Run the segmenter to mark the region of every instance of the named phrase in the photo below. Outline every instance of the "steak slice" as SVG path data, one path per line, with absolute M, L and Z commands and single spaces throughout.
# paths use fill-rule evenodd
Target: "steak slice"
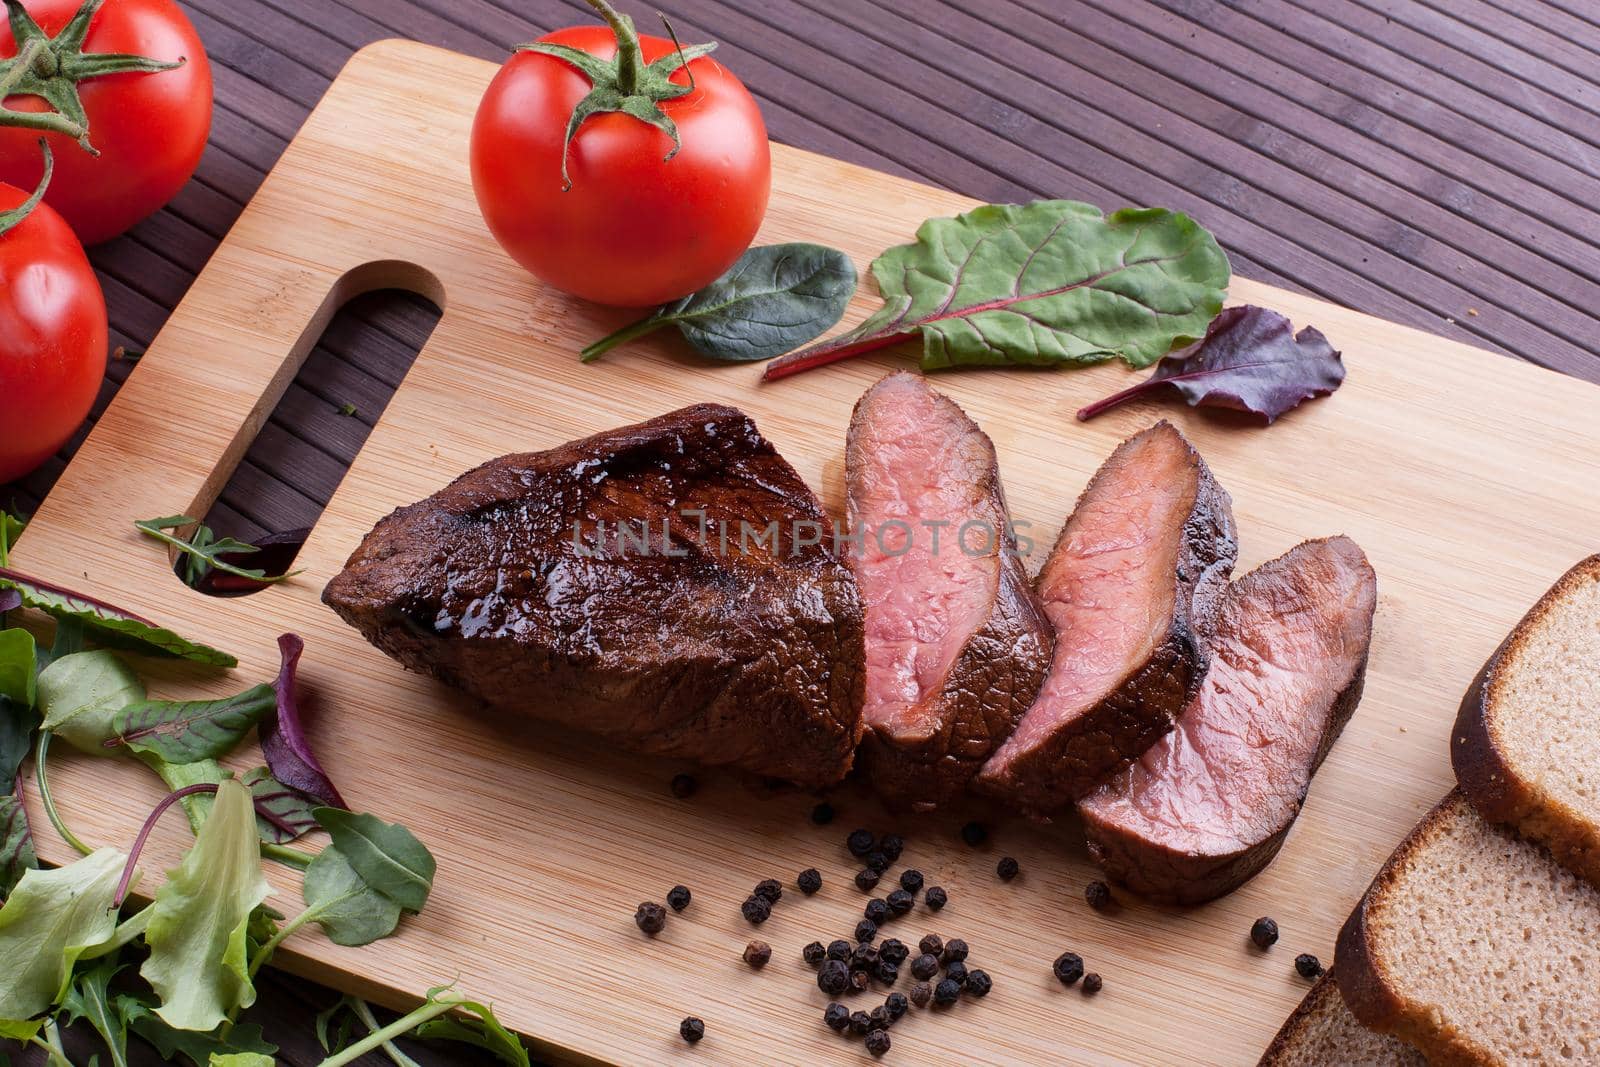
M 633 751 L 689 758 L 821 788 L 846 775 L 859 739 L 863 667 L 863 620 L 853 576 L 838 556 L 817 498 L 744 413 L 725 406 L 699 405 L 539 453 L 506 456 L 482 465 L 423 502 L 398 510 L 378 524 L 323 593 L 323 600 L 391 657 L 480 698 L 500 712 L 561 723 L 599 735 Z
M 1346 537 L 1306 542 L 1234 583 L 1217 597 L 1217 611 L 1205 634 L 1212 662 L 1199 694 L 1170 734 L 1156 743 L 1139 760 L 1079 805 L 1092 856 L 1115 880 L 1155 900 L 1198 903 L 1232 891 L 1264 868 L 1276 854 L 1297 816 L 1312 777 L 1355 708 L 1362 692 L 1376 598 L 1376 576 L 1360 548 Z
M 1132 761 L 1169 730 L 1198 687 L 1207 659 L 1190 623 L 1193 603 L 1227 579 L 1237 552 L 1230 500 L 1182 434 L 1164 420 L 1122 443 L 1090 481 L 1039 576 L 1037 588 L 1056 633 L 1052 664 L 1040 692 L 1009 739 L 983 767 L 976 781 L 980 791 L 1038 815 L 1073 803 Z
M 928 811 L 957 797 L 1032 702 L 1048 666 L 1053 641 L 1050 625 L 1031 588 L 1010 527 L 992 442 L 955 402 L 928 387 L 921 376 L 901 372 L 881 380 L 857 403 L 848 435 L 846 470 L 849 527 L 861 537 L 852 561 L 865 610 L 866 648 L 863 761 L 878 792 L 893 806 Z

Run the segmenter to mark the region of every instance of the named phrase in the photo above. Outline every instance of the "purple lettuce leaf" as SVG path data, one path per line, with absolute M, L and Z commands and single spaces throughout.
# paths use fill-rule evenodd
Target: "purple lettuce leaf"
M 1288 318 L 1258 306 L 1229 307 L 1216 316 L 1201 342 L 1164 357 L 1148 380 L 1079 410 L 1077 418 L 1087 420 L 1129 400 L 1162 391 L 1177 392 L 1189 405 L 1233 409 L 1256 416 L 1267 424 L 1305 401 L 1331 394 L 1344 381 L 1345 369 L 1340 355 L 1320 331 L 1308 326 L 1295 334 Z
M 277 697 L 276 714 L 263 719 L 258 728 L 262 750 L 268 769 L 279 782 L 327 806 L 348 810 L 347 805 L 313 753 L 305 734 L 295 694 L 295 674 L 305 644 L 300 637 L 291 633 L 281 635 L 278 641 L 282 660 L 280 674 L 273 684 Z
M 22 603 L 21 593 L 14 589 L 6 588 L 0 590 L 0 616 L 21 607 Z

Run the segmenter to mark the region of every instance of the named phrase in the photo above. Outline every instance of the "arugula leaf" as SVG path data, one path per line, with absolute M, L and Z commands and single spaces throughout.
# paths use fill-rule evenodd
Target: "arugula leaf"
M 771 359 L 815 339 L 839 321 L 855 289 L 857 278 L 853 263 L 843 252 L 817 244 L 792 243 L 749 248 L 722 276 L 705 287 L 586 347 L 581 354 L 582 362 L 592 362 L 616 346 L 669 326 L 675 326 L 694 349 L 715 360 L 737 362 Z
M 177 1029 L 205 1031 L 216 1027 L 238 1009 L 254 1003 L 255 993 L 247 968 L 246 935 L 252 912 L 271 891 L 261 871 L 260 848 L 250 793 L 236 780 L 224 779 L 193 845 L 177 868 L 167 872 L 167 882 L 157 891 L 145 940 L 151 951 L 140 972 L 161 999 L 156 1014 Z
M 0 566 L 0 589 L 12 589 L 19 593 L 24 606 L 47 613 L 59 619 L 71 619 L 81 623 L 103 644 L 125 645 L 147 653 L 155 652 L 217 667 L 235 667 L 238 661 L 234 656 L 206 645 L 189 640 L 146 619 L 101 601 Z
M 271 1056 L 253 1052 L 239 1053 L 225 1053 L 212 1052 L 209 1059 L 209 1067 L 275 1067 L 277 1061 Z
M 152 1000 L 136 994 L 121 994 L 117 999 L 118 1010 L 133 1031 L 153 1045 L 166 1062 L 175 1062 L 180 1054 L 198 1067 L 209 1067 L 211 1055 L 219 1054 L 253 1053 L 270 1056 L 278 1051 L 276 1046 L 266 1041 L 259 1023 L 239 1023 L 233 1026 L 225 1039 L 212 1032 L 200 1032 L 177 1029 L 169 1025 L 156 1014 Z
M 126 1067 L 127 1024 L 125 1019 L 117 1010 L 109 989 L 110 980 L 124 967 L 111 957 L 91 968 L 80 971 L 74 975 L 71 987 L 59 1005 L 69 1025 L 85 1019 L 99 1034 L 106 1045 L 114 1067 Z
M 315 1017 L 315 1031 L 320 1045 L 325 1053 L 331 1054 L 338 1053 L 348 1046 L 354 1035 L 356 1017 L 353 1005 L 355 998 L 345 995 Z
M 436 870 L 436 862 L 427 848 L 404 826 L 384 822 L 371 814 L 355 814 L 338 808 L 318 807 L 312 813 L 332 837 L 332 843 L 355 872 L 367 885 L 405 910 L 419 913 L 425 905 Z
M 436 987 L 427 994 L 428 1005 L 450 1003 L 456 1012 L 466 1014 L 445 1015 L 420 1023 L 414 1031 L 419 1038 L 437 1038 L 468 1043 L 487 1051 L 503 1062 L 518 1067 L 531 1067 L 529 1055 L 521 1040 L 504 1027 L 495 1016 L 492 1007 L 483 1003 L 445 995 L 448 987 Z
M 66 995 L 75 963 L 84 951 L 109 939 L 117 926 L 117 914 L 112 902 L 128 856 L 118 850 L 105 847 L 63 868 L 27 870 L 0 911 L 0 959 L 7 962 L 0 970 L 0 1019 L 22 1020 L 43 1014 Z
M 313 752 L 304 729 L 295 690 L 297 666 L 304 649 L 304 641 L 292 632 L 278 638 L 281 657 L 280 674 L 273 684 L 277 697 L 277 713 L 260 724 L 259 735 L 264 758 L 273 775 L 286 785 L 319 802 L 338 809 L 348 807 Z
M 30 632 L 19 628 L 0 630 L 0 696 L 25 706 L 32 706 L 36 701 L 36 684 L 35 679 L 37 660 L 35 640 Z
M 176 548 L 186 556 L 185 583 L 194 586 L 212 569 L 265 584 L 280 582 L 301 572 L 297 571 L 270 577 L 263 569 L 242 568 L 221 558 L 226 555 L 254 554 L 260 550 L 256 546 L 228 537 L 217 538 L 210 528 L 190 516 L 179 515 L 134 521 L 134 526 L 146 535 Z M 168 532 L 194 526 L 194 534 L 187 539 Z
M 108 748 L 125 745 L 138 752 L 151 754 L 169 763 L 180 764 L 219 758 L 232 750 L 261 718 L 276 708 L 275 692 L 270 685 L 262 684 L 230 697 L 208 701 L 143 701 L 125 706 L 111 721 L 115 736 L 104 743 Z
M 66 741 L 84 753 L 103 757 L 115 753 L 105 747 L 105 742 L 116 737 L 115 718 L 126 706 L 146 699 L 144 682 L 116 655 L 104 649 L 66 655 L 51 663 L 38 677 L 38 703 L 44 717 L 43 728 Z
M 9 566 L 9 551 L 16 544 L 26 525 L 26 521 L 13 515 L 0 508 L 0 567 Z
M 328 846 L 311 862 L 304 875 L 303 893 L 310 921 L 317 922 L 334 944 L 353 947 L 363 946 L 389 936 L 397 928 L 401 914 L 401 906 L 367 884 L 349 863 L 336 846 Z
M 24 1020 L 14 1020 L 0 1019 L 0 1040 L 6 1039 L 24 1042 L 29 1041 L 36 1037 L 44 1025 L 45 1019 Z
M 8 898 L 27 871 L 37 869 L 38 863 L 25 806 L 20 796 L 10 793 L 0 796 L 0 900 Z
M 1042 367 L 1084 365 L 1119 356 L 1134 367 L 1146 367 L 1176 346 L 1196 339 L 1220 309 L 1231 274 L 1227 258 L 1210 233 L 1183 214 L 1160 209 L 1124 209 L 1105 216 L 1093 205 L 1056 199 L 1021 205 L 986 205 L 952 219 L 930 219 L 919 228 L 916 242 L 887 250 L 871 266 L 886 305 L 852 331 L 774 361 L 764 375 L 770 380 L 921 337 L 923 370 L 990 365 Z

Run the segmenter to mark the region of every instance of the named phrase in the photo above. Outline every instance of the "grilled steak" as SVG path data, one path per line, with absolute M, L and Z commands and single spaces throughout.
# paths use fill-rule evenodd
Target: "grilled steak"
M 324 592 L 324 600 L 385 652 L 508 713 L 554 721 L 601 735 L 629 749 L 731 766 L 811 787 L 830 785 L 847 773 L 860 735 L 864 622 L 852 574 L 839 559 L 819 501 L 746 415 L 732 408 L 702 404 L 540 453 L 506 456 L 469 472 L 426 501 L 400 509 L 379 523 Z
M 866 613 L 866 665 L 863 761 L 877 790 L 891 805 L 929 811 L 961 794 L 981 765 L 1010 732 L 1037 692 L 1049 662 L 1052 640 L 1049 623 L 1032 591 L 1009 526 L 992 441 L 953 401 L 928 387 L 920 376 L 900 372 L 878 382 L 857 404 L 848 435 L 846 469 L 849 526 L 862 537 L 852 560 Z
M 1039 694 L 1011 736 L 982 769 L 975 783 L 981 791 L 1038 815 L 1071 804 L 1132 761 L 1169 730 L 1196 691 L 1207 661 L 1190 621 L 1194 602 L 1227 578 L 1237 554 L 1230 500 L 1182 434 L 1164 420 L 1121 444 L 1089 483 L 1039 576 L 1037 589 L 1056 632 L 1053 661 Z
M 1376 578 L 1360 547 L 1346 537 L 1306 542 L 1234 583 L 1217 597 L 1217 611 L 1205 634 L 1212 662 L 1199 694 L 1172 731 L 1122 773 L 1079 805 L 1093 857 L 1117 880 L 1143 894 L 1162 901 L 1197 903 L 1229 892 L 1263 869 L 1277 853 L 1298 813 L 1312 777 L 1361 698 L 1376 599 Z

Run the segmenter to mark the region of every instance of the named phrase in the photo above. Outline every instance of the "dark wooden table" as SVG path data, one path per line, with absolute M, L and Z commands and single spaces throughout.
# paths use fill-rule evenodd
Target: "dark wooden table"
M 773 138 L 996 201 L 1069 196 L 1103 205 L 1150 204 L 1186 209 L 1218 234 L 1240 273 L 1600 382 L 1600 10 L 1589 0 L 876 0 L 661 0 L 684 40 L 720 39 L 720 55 L 761 99 Z M 165 211 L 91 255 L 104 283 L 116 343 L 138 350 L 148 344 L 350 52 L 379 38 L 407 36 L 498 61 L 512 45 L 588 16 L 582 0 L 195 0 L 186 5 L 215 62 L 217 110 L 210 148 L 194 181 Z M 415 298 L 379 294 L 359 299 L 333 324 L 210 514 L 213 526 L 245 537 L 312 524 L 429 330 L 431 309 Z M 317 1061 L 310 1015 L 337 995 L 278 977 L 265 984 L 261 1013 L 288 1064 Z M 72 445 L 40 472 L 0 491 L 0 504 L 31 512 L 70 456 Z M 134 365 L 113 362 L 96 414 Z M 423 1049 L 423 1063 L 471 1062 Z M 624 2 L 649 32 L 648 6 Z

